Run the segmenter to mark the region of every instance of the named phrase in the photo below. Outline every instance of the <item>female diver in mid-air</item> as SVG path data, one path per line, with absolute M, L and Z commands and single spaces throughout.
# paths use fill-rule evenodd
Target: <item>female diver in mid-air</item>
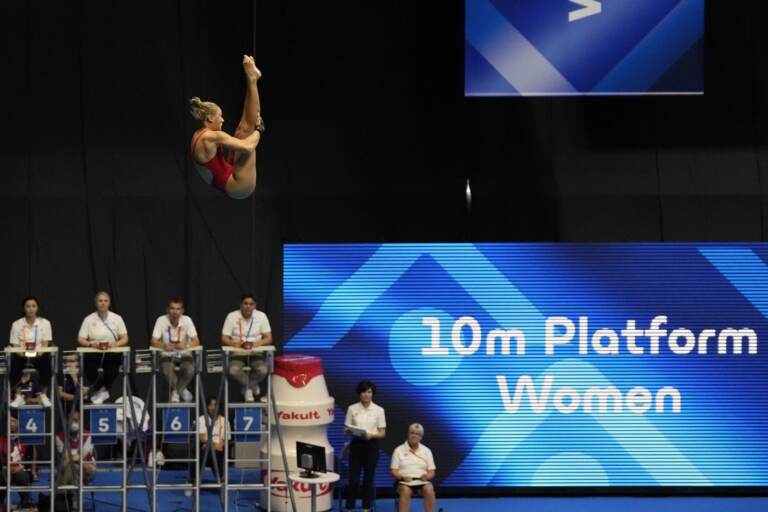
M 252 56 L 243 55 L 243 66 L 247 82 L 246 94 L 242 116 L 233 137 L 222 131 L 223 118 L 221 108 L 214 103 L 194 97 L 190 100 L 192 116 L 201 122 L 201 126 L 193 135 L 191 145 L 191 154 L 196 168 L 205 181 L 235 199 L 244 199 L 252 194 L 256 185 L 256 148 L 264 131 L 264 125 L 260 113 L 260 103 L 257 85 L 261 73 L 256 67 Z M 229 155 L 225 157 L 224 148 L 229 149 Z

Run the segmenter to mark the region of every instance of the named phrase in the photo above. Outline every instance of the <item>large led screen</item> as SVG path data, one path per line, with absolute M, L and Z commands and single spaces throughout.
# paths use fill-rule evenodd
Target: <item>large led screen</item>
M 465 0 L 465 94 L 469 96 L 661 94 L 699 94 L 703 92 L 703 60 L 704 0 Z
M 441 487 L 570 486 L 764 486 L 768 484 L 768 357 L 764 339 L 768 328 L 768 245 L 698 244 L 343 244 L 335 245 L 287 245 L 284 250 L 284 305 L 285 351 L 321 355 L 331 392 L 336 396 L 339 416 L 353 400 L 356 381 L 370 377 L 379 387 L 374 400 L 386 409 L 389 428 L 383 454 L 404 441 L 408 423 L 421 422 L 426 428 L 425 444 L 434 451 Z M 340 433 L 342 417 L 332 429 Z

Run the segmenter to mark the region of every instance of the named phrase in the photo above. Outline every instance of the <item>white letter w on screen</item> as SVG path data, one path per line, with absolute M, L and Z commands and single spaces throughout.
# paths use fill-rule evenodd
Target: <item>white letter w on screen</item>
M 588 17 L 595 15 L 600 13 L 602 8 L 600 1 L 594 0 L 568 0 L 572 3 L 576 3 L 582 6 L 580 9 L 569 12 L 569 22 L 573 22 Z

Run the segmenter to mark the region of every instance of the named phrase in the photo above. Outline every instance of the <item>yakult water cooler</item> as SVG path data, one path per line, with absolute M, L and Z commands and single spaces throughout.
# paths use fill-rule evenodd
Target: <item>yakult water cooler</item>
M 276 356 L 272 382 L 276 407 L 289 466 L 289 470 L 297 470 L 296 457 L 296 440 L 325 447 L 327 471 L 334 471 L 334 450 L 327 438 L 327 425 L 334 421 L 334 399 L 329 395 L 323 373 L 322 365 L 320 357 L 297 355 Z M 286 479 L 278 437 L 274 431 L 275 425 L 274 418 L 270 417 L 272 432 L 271 462 L 272 466 L 272 483 L 284 483 Z M 311 502 L 311 490 L 308 484 L 294 483 L 293 486 L 298 512 L 310 512 Z M 317 511 L 323 511 L 333 509 L 333 484 L 317 484 Z M 272 489 L 272 511 L 291 512 L 291 505 L 287 489 Z M 264 444 L 261 448 L 261 457 L 267 459 L 267 448 Z M 261 505 L 264 510 L 267 505 L 267 496 L 262 494 Z M 266 467 L 262 473 L 266 479 Z

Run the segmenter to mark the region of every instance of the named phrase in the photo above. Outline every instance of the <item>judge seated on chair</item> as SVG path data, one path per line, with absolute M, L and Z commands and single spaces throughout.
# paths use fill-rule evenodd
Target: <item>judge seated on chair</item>
M 436 498 L 434 488 L 431 482 L 435 475 L 436 468 L 431 450 L 421 443 L 424 433 L 424 427 L 416 422 L 409 426 L 406 442 L 396 447 L 392 455 L 390 467 L 392 474 L 396 481 L 396 490 L 398 497 L 398 512 L 405 512 L 409 511 L 411 497 L 421 495 L 424 499 L 424 506 L 425 512 L 432 512 L 436 503 Z

